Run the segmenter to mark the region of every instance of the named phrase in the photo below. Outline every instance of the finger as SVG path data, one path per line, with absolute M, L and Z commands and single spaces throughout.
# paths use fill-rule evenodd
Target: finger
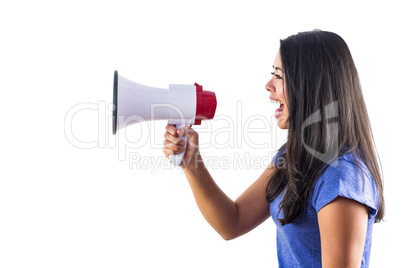
M 184 145 L 185 143 L 182 139 L 176 136 L 175 136 L 168 132 L 166 132 L 164 136 L 166 140 L 170 142 L 175 144 Z
M 166 129 L 166 131 L 170 133 L 170 134 L 174 136 L 178 136 L 176 127 L 174 126 L 176 125 L 168 124 L 165 129 Z
M 182 151 L 177 151 L 164 147 L 163 150 L 164 154 L 168 156 L 172 155 L 176 155 L 182 153 Z
M 163 144 L 166 148 L 178 151 L 181 151 L 184 146 L 179 144 L 175 144 L 169 141 L 165 140 Z
M 165 146 L 164 148 L 163 146 L 162 151 L 166 158 L 169 158 L 170 156 L 170 154 L 165 150 Z
M 164 140 L 163 144 L 165 148 L 171 149 L 175 151 L 184 151 L 184 143 L 182 144 L 175 144 L 170 142 L 166 140 Z

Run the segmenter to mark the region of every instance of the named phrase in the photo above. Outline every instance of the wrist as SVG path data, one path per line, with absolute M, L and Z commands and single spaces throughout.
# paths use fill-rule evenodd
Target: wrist
M 206 169 L 206 168 L 200 153 L 199 154 L 199 150 L 188 162 L 187 165 L 182 165 L 182 170 L 183 168 L 184 173 L 191 174 L 191 173 L 193 174 L 197 173 L 202 170 Z

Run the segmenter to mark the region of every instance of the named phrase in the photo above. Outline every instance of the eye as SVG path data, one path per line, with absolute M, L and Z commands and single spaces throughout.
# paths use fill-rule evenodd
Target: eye
M 271 75 L 275 76 L 277 79 L 282 79 L 282 77 L 278 75 L 273 72 L 271 72 Z

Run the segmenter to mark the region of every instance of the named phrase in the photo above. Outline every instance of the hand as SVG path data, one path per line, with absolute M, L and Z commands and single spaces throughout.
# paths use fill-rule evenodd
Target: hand
M 187 136 L 187 146 L 183 161 L 180 167 L 184 169 L 195 167 L 200 158 L 199 151 L 199 146 L 198 133 L 194 130 L 188 126 L 186 126 L 178 131 L 174 125 L 167 125 L 166 129 L 163 151 L 166 157 L 169 158 L 170 155 L 174 155 L 182 153 L 185 150 L 184 145 L 184 141 L 179 138 L 181 136 Z

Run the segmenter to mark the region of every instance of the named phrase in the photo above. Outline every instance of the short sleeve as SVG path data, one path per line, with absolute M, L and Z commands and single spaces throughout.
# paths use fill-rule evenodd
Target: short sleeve
M 273 160 L 272 160 L 275 166 L 279 163 L 279 159 L 283 149 L 283 147 L 281 147 L 278 151 L 273 158 Z
M 376 215 L 378 207 L 378 191 L 370 174 L 367 169 L 363 169 L 363 172 L 354 164 L 350 161 L 345 159 L 339 159 L 337 166 L 329 166 L 318 180 L 315 185 L 311 201 L 312 205 L 317 213 L 326 205 L 332 201 L 337 197 L 340 196 L 354 200 L 368 207 L 369 217 L 371 218 Z

